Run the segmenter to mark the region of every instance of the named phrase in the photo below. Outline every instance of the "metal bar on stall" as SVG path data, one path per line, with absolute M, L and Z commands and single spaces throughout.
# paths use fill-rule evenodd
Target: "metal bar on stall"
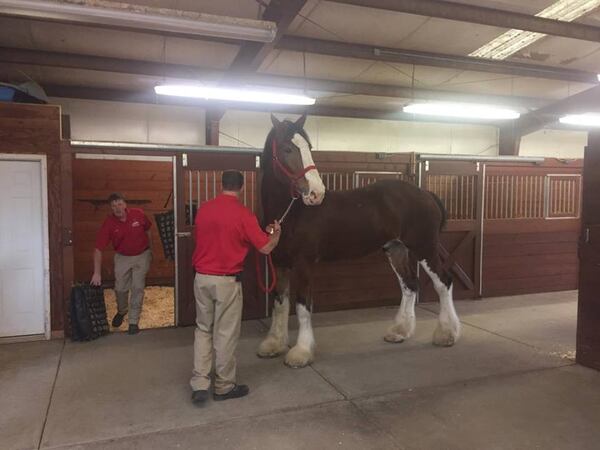
M 265 268 L 264 266 L 265 277 L 265 317 L 269 317 L 269 294 L 268 290 L 269 284 L 269 271 L 268 258 L 266 257 L 264 258 L 265 262 Z
M 213 197 L 211 198 L 215 198 L 217 194 L 216 193 L 216 177 L 217 179 L 216 171 L 213 171 Z
M 192 172 L 188 170 L 188 179 L 189 195 L 188 199 L 189 203 L 189 223 L 193 225 L 192 198 L 193 200 L 192 187 Z
M 201 196 L 200 179 L 201 181 L 200 175 L 200 171 L 198 170 L 196 171 L 197 177 L 197 208 L 198 210 L 201 204 Z M 194 221 L 189 224 L 194 225 Z M 195 216 L 194 219 L 195 221 Z

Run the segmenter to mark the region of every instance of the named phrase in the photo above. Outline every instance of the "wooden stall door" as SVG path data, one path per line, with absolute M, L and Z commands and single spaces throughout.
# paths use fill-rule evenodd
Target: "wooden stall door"
M 450 271 L 454 279 L 453 292 L 456 299 L 474 298 L 479 296 L 481 279 L 480 272 L 481 231 L 482 209 L 481 205 L 482 185 L 482 174 L 481 165 L 475 162 L 455 161 L 421 161 L 421 187 L 435 193 L 442 201 L 446 208 L 448 216 L 448 222 L 441 235 L 440 254 L 445 268 Z M 429 277 L 420 270 L 420 281 L 421 285 L 419 297 L 419 301 L 433 301 L 438 299 Z
M 576 358 L 578 363 L 600 370 L 600 197 L 598 193 L 600 189 L 600 133 L 590 133 L 588 140 L 588 145 L 585 150 L 583 176 L 582 230 L 579 247 L 579 293 L 577 331 Z
M 482 292 L 483 297 L 516 295 L 530 293 L 577 289 L 578 266 L 577 247 L 580 231 L 581 175 L 581 163 L 577 161 L 559 161 L 547 159 L 543 163 L 503 162 L 490 162 L 485 164 L 485 189 L 482 263 L 483 267 Z
M 194 248 L 193 224 L 197 209 L 204 202 L 212 199 L 221 192 L 221 175 L 223 170 L 234 169 L 243 171 L 245 180 L 242 196 L 243 203 L 256 213 L 257 207 L 257 186 L 256 155 L 249 153 L 225 153 L 216 151 L 209 152 L 181 154 L 177 156 L 176 177 L 176 213 L 177 217 L 176 230 L 177 260 L 177 326 L 183 326 L 195 324 L 195 303 L 193 291 L 194 269 L 192 265 L 192 256 Z M 254 260 L 254 252 L 250 251 L 246 260 L 242 282 L 244 299 L 243 318 L 248 319 L 264 316 L 264 302 L 258 291 Z

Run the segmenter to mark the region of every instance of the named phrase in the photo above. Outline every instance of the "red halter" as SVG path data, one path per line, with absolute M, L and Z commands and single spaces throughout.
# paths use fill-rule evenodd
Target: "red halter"
M 305 174 L 311 170 L 317 170 L 316 165 L 310 165 L 304 168 L 300 171 L 296 173 L 291 172 L 288 168 L 283 165 L 279 159 L 277 152 L 276 138 L 273 138 L 272 145 L 272 158 L 275 165 L 291 182 L 291 187 L 293 192 L 293 187 L 296 181 L 300 179 L 305 176 Z

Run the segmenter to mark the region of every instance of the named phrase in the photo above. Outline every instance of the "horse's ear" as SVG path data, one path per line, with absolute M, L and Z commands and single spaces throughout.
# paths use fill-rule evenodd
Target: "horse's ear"
M 277 119 L 273 113 L 271 113 L 271 121 L 273 125 L 273 127 L 278 128 L 281 124 L 281 122 Z
M 306 121 L 307 115 L 305 112 L 295 123 L 296 130 L 297 129 L 304 129 L 304 125 Z

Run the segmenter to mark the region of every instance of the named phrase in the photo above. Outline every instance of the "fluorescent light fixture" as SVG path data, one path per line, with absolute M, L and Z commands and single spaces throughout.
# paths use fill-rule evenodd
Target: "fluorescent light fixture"
M 109 1 L 73 0 L 0 0 L 0 14 L 22 17 L 63 21 L 93 25 L 105 25 L 137 29 L 159 31 L 264 42 L 273 42 L 278 28 L 274 22 L 213 15 L 194 12 L 144 6 Z
M 281 93 L 269 91 L 212 87 L 197 86 L 189 85 L 161 85 L 154 87 L 156 94 L 174 96 L 193 98 L 221 100 L 264 103 L 279 104 L 304 105 L 311 105 L 315 104 L 315 99 L 306 96 Z
M 407 113 L 449 117 L 498 120 L 509 119 L 517 119 L 521 114 L 513 110 L 487 105 L 460 103 L 416 103 L 404 107 L 403 111 Z
M 591 127 L 600 127 L 600 114 L 596 113 L 587 113 L 583 114 L 569 115 L 559 118 L 559 122 L 565 124 L 584 126 Z
M 469 56 L 501 60 L 506 58 L 537 41 L 547 35 L 542 33 L 511 29 L 473 52 L 469 54 Z M 535 15 L 538 17 L 570 22 L 586 14 L 600 6 L 600 0 L 559 0 Z

